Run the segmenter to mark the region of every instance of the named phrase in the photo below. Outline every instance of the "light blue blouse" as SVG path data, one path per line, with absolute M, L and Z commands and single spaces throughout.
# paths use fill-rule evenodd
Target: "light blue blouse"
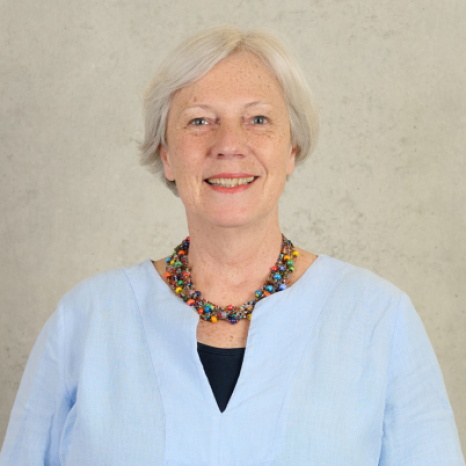
M 322 254 L 293 286 L 258 302 L 252 316 L 241 373 L 225 412 L 220 412 L 197 352 L 196 326 L 200 317 L 167 286 L 149 260 L 131 267 L 111 270 L 83 280 L 64 296 L 43 329 L 32 351 L 17 395 L 0 458 L 0 466 L 62 465 L 69 466 L 163 465 L 168 466 L 413 466 L 464 466 L 458 434 L 439 364 L 421 321 L 406 294 L 377 275 Z

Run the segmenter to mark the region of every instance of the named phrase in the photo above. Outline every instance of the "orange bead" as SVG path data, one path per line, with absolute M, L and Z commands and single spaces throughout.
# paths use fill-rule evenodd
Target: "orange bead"
M 187 253 L 183 250 L 180 250 L 178 253 L 179 257 L 180 255 L 184 255 Z
M 217 317 L 215 316 L 211 316 L 211 321 L 213 322 L 217 322 Z
M 165 278 L 167 279 L 173 276 L 168 272 L 165 273 Z
M 288 255 L 286 255 L 282 258 L 286 261 L 291 260 L 291 257 Z
M 195 304 L 195 300 L 193 299 L 189 299 L 188 298 L 187 303 L 189 306 L 193 306 Z

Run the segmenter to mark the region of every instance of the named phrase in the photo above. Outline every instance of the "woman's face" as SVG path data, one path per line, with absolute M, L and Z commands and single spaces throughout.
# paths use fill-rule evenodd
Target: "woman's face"
M 198 220 L 221 226 L 239 226 L 253 223 L 277 212 L 279 198 L 283 190 L 287 175 L 291 174 L 294 168 L 296 148 L 292 148 L 289 117 L 281 88 L 277 80 L 257 56 L 244 52 L 238 52 L 221 61 L 203 77 L 193 84 L 178 91 L 173 97 L 167 121 L 167 147 L 159 147 L 167 179 L 176 181 L 180 197 L 186 208 L 188 220 Z M 253 183 L 236 188 L 231 188 L 211 185 L 207 180 L 214 178 L 243 178 L 254 176 Z

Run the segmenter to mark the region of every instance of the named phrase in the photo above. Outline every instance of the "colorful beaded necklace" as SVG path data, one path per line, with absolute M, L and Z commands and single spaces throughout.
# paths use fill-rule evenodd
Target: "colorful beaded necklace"
M 271 271 L 267 280 L 261 288 L 255 292 L 255 298 L 240 306 L 229 305 L 224 307 L 215 305 L 201 297 L 201 292 L 195 290 L 190 273 L 191 267 L 188 266 L 188 253 L 190 242 L 189 236 L 179 245 L 175 248 L 173 254 L 166 258 L 166 279 L 169 285 L 188 305 L 193 307 L 203 320 L 215 322 L 219 319 L 229 321 L 233 324 L 242 319 L 250 320 L 256 302 L 272 294 L 286 289 L 286 282 L 289 276 L 294 270 L 294 264 L 293 259 L 299 256 L 292 243 L 282 234 L 282 244 L 281 251 L 275 266 L 271 267 Z

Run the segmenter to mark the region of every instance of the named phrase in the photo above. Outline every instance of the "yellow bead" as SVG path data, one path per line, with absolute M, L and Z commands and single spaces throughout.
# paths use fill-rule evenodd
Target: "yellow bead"
M 211 316 L 211 321 L 213 322 L 217 322 L 217 317 L 215 316 Z
M 282 258 L 286 261 L 291 260 L 291 257 L 288 255 L 286 255 Z
M 178 287 L 177 287 L 175 291 L 176 291 L 177 295 L 178 294 L 184 289 L 180 286 Z
M 292 256 L 296 256 L 295 257 L 299 256 L 299 252 L 295 250 L 292 252 Z
M 171 260 L 170 263 L 172 265 L 174 265 L 175 261 L 173 260 Z
M 250 314 L 247 315 L 247 319 L 250 320 L 251 320 L 252 316 L 251 312 Z

